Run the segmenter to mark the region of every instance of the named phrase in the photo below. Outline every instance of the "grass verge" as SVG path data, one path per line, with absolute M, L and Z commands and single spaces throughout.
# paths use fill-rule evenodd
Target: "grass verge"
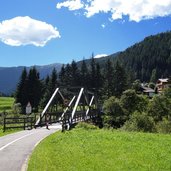
M 129 170 L 127 171 L 148 170 L 152 171 L 161 170 L 171 170 L 171 136 L 169 135 L 156 134 L 138 133 L 132 133 L 106 130 L 84 129 L 80 128 L 64 133 L 58 132 L 50 136 L 44 140 L 37 146 L 30 159 L 28 167 L 28 171 L 93 171 L 106 171 Z
M 0 137 L 3 136 L 7 135 L 8 134 L 14 133 L 22 130 L 23 129 L 9 129 L 4 132 L 3 133 L 3 129 L 1 125 L 0 128 Z

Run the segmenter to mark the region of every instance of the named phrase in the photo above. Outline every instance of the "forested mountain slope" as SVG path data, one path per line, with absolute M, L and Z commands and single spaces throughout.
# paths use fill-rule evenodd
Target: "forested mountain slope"
M 150 36 L 146 38 L 141 42 L 134 45 L 128 48 L 124 51 L 118 54 L 118 56 L 114 59 L 116 60 L 120 60 L 127 69 L 131 69 L 135 75 L 136 78 L 141 79 L 141 81 L 150 81 L 151 75 L 153 75 L 153 79 L 155 77 L 156 79 L 160 77 L 167 77 L 171 75 L 171 32 L 165 32 L 167 33 L 162 33 L 152 36 Z

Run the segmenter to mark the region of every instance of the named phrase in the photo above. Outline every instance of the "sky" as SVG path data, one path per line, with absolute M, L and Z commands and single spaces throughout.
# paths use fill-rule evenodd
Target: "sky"
M 109 55 L 117 52 L 122 51 L 136 43 L 142 41 L 145 37 L 159 33 L 171 30 L 171 0 L 0 0 L 0 67 L 23 66 L 42 65 L 46 65 L 54 63 L 69 63 L 73 60 L 77 61 L 89 58 L 94 54 L 95 57 L 99 57 Z

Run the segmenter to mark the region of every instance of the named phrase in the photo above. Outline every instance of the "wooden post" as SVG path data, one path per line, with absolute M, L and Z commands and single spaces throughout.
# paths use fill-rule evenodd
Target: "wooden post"
M 29 118 L 31 119 L 31 130 L 32 128 L 33 117 Z
M 6 120 L 5 113 L 2 115 L 4 115 L 3 118 L 3 132 L 5 132 L 6 128 Z
M 25 131 L 25 123 L 26 125 L 25 120 L 27 118 L 24 118 L 24 127 L 23 125 Z

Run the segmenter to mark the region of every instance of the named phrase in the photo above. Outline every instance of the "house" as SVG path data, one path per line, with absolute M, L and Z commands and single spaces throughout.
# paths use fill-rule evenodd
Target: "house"
M 160 93 L 166 88 L 167 88 L 171 87 L 171 79 L 169 78 L 163 78 L 165 79 L 161 78 L 163 79 L 158 79 L 156 85 L 156 86 L 158 93 Z
M 152 98 L 155 94 L 155 90 L 146 86 L 145 87 L 142 83 L 141 87 L 141 91 L 144 92 L 142 93 L 148 96 L 150 98 Z

